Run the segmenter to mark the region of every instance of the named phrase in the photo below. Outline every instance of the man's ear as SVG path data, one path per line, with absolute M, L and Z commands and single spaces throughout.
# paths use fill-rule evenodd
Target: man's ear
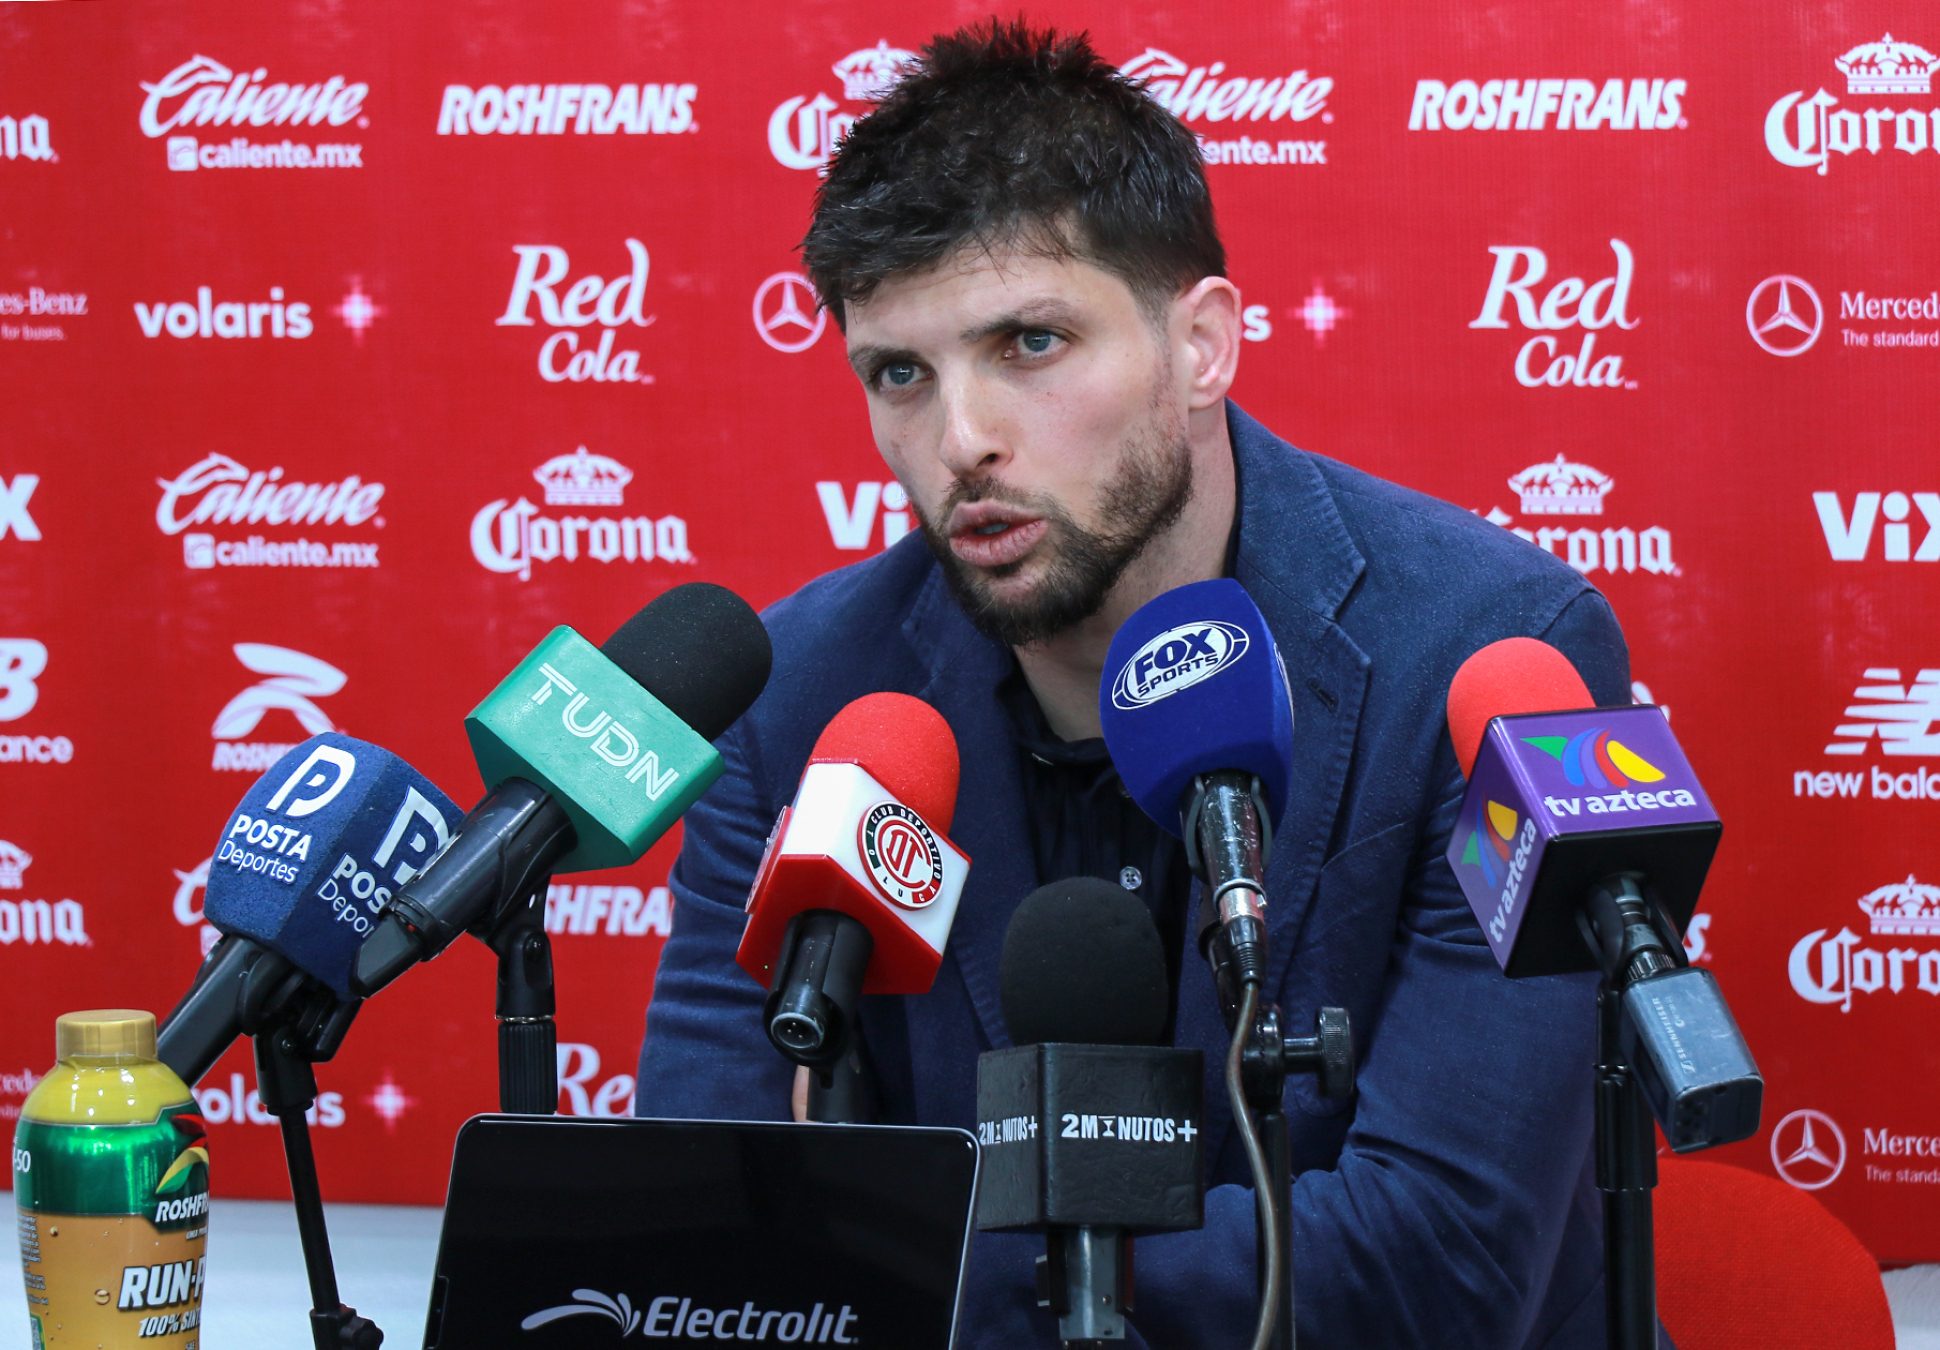
M 1174 305 L 1175 329 L 1185 363 L 1181 370 L 1190 412 L 1217 406 L 1225 397 L 1235 377 L 1242 329 L 1240 292 L 1227 278 L 1205 277 L 1181 295 Z

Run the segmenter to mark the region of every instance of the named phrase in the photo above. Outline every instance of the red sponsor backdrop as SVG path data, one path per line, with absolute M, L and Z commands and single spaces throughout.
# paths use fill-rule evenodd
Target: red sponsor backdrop
M 553 624 L 598 636 L 669 585 L 707 578 L 764 604 L 902 533 L 907 505 L 880 466 L 840 346 L 792 272 L 819 161 L 906 51 L 979 8 L 871 3 L 382 6 L 358 3 L 10 7 L 0 18 L 0 737 L 0 1115 L 50 1063 L 53 1016 L 78 1006 L 171 1006 L 201 954 L 200 880 L 227 810 L 282 747 L 328 725 L 395 748 L 466 803 L 478 792 L 461 716 Z M 1629 634 L 1640 695 L 1663 703 L 1729 826 L 1691 944 L 1724 982 L 1769 1081 L 1764 1131 L 1726 1156 L 1813 1188 L 1888 1261 L 1940 1259 L 1934 1017 L 1940 1006 L 1940 463 L 1940 233 L 1939 21 L 1920 5 L 1645 4 L 1565 19 L 1540 3 L 1473 7 L 1421 0 L 1402 10 L 1258 3 L 1135 17 L 1117 6 L 1042 5 L 1036 18 L 1085 27 L 1200 133 L 1248 324 L 1237 400 L 1292 441 L 1466 505 L 1578 565 L 1611 599 Z M 437 1203 L 456 1125 L 495 1104 L 491 960 L 467 941 L 375 1002 L 322 1078 L 317 1150 L 330 1196 Z M 661 937 L 671 840 L 633 869 L 566 880 L 553 899 L 567 1111 L 624 1112 Z M 284 1194 L 278 1143 L 237 1050 L 202 1085 L 227 1194 Z

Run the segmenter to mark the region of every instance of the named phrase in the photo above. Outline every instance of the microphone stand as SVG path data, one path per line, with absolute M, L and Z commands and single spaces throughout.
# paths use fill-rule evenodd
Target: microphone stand
M 1200 947 L 1211 967 L 1222 1013 L 1235 1042 L 1227 1073 L 1234 1117 L 1256 1171 L 1256 1256 L 1263 1316 L 1255 1350 L 1293 1350 L 1295 1342 L 1290 1200 L 1292 1180 L 1291 1133 L 1283 1105 L 1288 1073 L 1317 1072 L 1323 1097 L 1336 1098 L 1353 1094 L 1355 1059 L 1350 1020 L 1345 1008 L 1320 1008 L 1313 1037 L 1289 1037 L 1282 1034 L 1279 1009 L 1261 993 L 1268 956 L 1263 875 L 1271 843 L 1270 818 L 1257 780 L 1250 775 L 1222 773 L 1204 775 L 1183 820 L 1189 865 L 1204 884 L 1198 923 Z
M 278 1118 L 291 1182 L 292 1196 L 312 1301 L 309 1317 L 315 1350 L 379 1350 L 385 1335 L 375 1324 L 341 1301 L 330 1247 L 307 1115 L 318 1094 L 313 1062 L 333 1055 L 358 1005 L 352 1001 L 338 1006 L 349 1009 L 340 1019 L 333 1043 L 300 1036 L 298 1026 L 284 1025 L 256 1032 L 254 1040 L 259 1099 Z
M 200 1079 L 208 1064 L 191 1067 L 186 1060 L 207 1053 L 194 1047 L 222 1043 L 209 1037 L 219 1028 L 253 1037 L 258 1099 L 279 1122 L 312 1301 L 310 1321 L 315 1350 L 379 1350 L 383 1331 L 340 1300 L 306 1114 L 319 1095 L 313 1064 L 330 1060 L 340 1048 L 362 1000 L 341 997 L 283 957 L 236 936 L 225 936 L 205 961 L 195 981 L 161 1029 L 162 1062 L 188 1069 L 185 1078 Z
M 1652 1190 L 1658 1181 L 1654 1119 L 1636 1070 L 1623 1050 L 1624 992 L 1637 981 L 1684 963 L 1681 941 L 1632 875 L 1618 874 L 1599 883 L 1578 922 L 1604 973 L 1598 992 L 1598 1049 L 1595 1086 L 1594 1144 L 1598 1187 L 1603 1193 L 1607 1339 L 1611 1350 L 1655 1350 L 1657 1345 Z
M 555 1115 L 558 1103 L 556 1001 L 549 937 L 545 929 L 545 901 L 551 873 L 544 873 L 532 881 L 533 889 L 520 900 L 497 906 L 482 937 L 498 956 L 495 1011 L 498 1025 L 500 1111 L 510 1114 Z

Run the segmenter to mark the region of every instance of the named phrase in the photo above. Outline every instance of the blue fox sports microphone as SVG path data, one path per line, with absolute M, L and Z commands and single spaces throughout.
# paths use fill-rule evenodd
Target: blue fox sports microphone
M 1133 800 L 1161 827 L 1183 839 L 1192 869 L 1205 885 L 1198 929 L 1201 950 L 1213 961 L 1229 1014 L 1239 986 L 1263 980 L 1266 960 L 1263 871 L 1275 825 L 1285 814 L 1291 783 L 1293 712 L 1285 671 L 1263 615 L 1237 581 L 1221 579 L 1181 586 L 1148 602 L 1123 624 L 1111 643 L 1100 691 L 1101 724 L 1111 758 Z M 1212 945 L 1223 934 L 1226 960 Z
M 255 783 L 228 818 L 210 866 L 204 909 L 206 920 L 225 936 L 158 1035 L 159 1056 L 191 1084 L 198 1080 L 270 998 L 294 995 L 284 984 L 308 978 L 348 1004 L 353 958 L 393 893 L 425 868 L 449 842 L 462 816 L 454 803 L 403 759 L 377 746 L 336 733 L 324 733 L 293 747 Z

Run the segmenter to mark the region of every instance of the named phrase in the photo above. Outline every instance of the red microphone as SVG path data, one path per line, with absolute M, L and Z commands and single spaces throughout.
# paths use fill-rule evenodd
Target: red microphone
M 817 741 L 793 803 L 782 812 L 771 835 L 747 903 L 748 921 L 736 962 L 771 992 L 764 1012 L 771 1041 L 793 1062 L 823 1070 L 842 1059 L 852 1040 L 857 995 L 927 993 L 939 966 L 971 861 L 944 836 L 953 816 L 960 769 L 956 741 L 943 717 L 919 698 L 877 692 L 844 707 Z
M 1447 723 L 1464 777 L 1472 777 L 1473 767 L 1489 722 L 1500 716 L 1594 708 L 1596 702 L 1576 668 L 1559 649 L 1532 637 L 1512 637 L 1484 646 L 1465 661 L 1452 680 L 1447 699 Z

